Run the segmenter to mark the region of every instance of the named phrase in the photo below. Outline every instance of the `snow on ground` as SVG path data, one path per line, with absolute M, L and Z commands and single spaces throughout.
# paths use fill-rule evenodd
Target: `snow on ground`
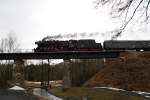
M 116 91 L 124 91 L 126 90 L 116 88 L 110 87 L 93 87 L 96 88 L 108 89 Z
M 144 96 L 148 98 L 150 98 L 150 93 L 149 92 L 137 91 L 131 91 L 133 92 Z
M 150 93 L 149 92 L 137 91 L 131 91 L 133 93 L 134 93 L 147 97 L 145 98 L 150 98 Z M 122 89 L 110 87 L 93 87 L 96 88 L 107 89 L 117 91 L 123 91 L 130 92 L 130 91 L 129 91 Z
M 9 88 L 9 90 L 20 90 L 24 91 L 25 89 L 21 87 L 17 86 L 13 86 L 12 88 Z
M 41 82 L 30 81 L 26 81 L 26 83 L 31 84 L 41 84 Z
M 53 86 L 58 87 L 62 86 L 62 80 L 56 80 L 54 81 L 49 81 L 50 85 Z M 29 86 L 40 86 L 41 84 L 41 82 L 37 82 L 29 81 L 25 81 L 25 84 Z

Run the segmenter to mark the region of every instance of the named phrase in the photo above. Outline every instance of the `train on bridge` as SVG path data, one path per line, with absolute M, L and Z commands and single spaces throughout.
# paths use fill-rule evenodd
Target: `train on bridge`
M 66 52 L 71 51 L 78 51 L 76 52 L 81 51 L 103 51 L 120 50 L 132 50 L 141 51 L 139 50 L 149 51 L 150 49 L 150 40 L 108 40 L 103 42 L 103 44 L 99 43 L 96 43 L 95 40 L 91 39 L 83 39 L 79 40 L 47 40 L 49 41 L 44 40 L 35 42 L 35 43 L 37 46 L 38 47 L 34 49 L 34 52 L 59 52 L 64 51 L 62 52 L 68 51 Z

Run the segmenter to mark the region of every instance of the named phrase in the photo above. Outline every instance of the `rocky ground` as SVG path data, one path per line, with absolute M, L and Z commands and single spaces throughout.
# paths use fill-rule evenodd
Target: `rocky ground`
M 108 87 L 112 87 L 119 88 L 132 91 L 132 90 L 139 91 L 145 91 L 150 92 L 150 52 L 126 52 L 128 53 L 123 53 L 119 58 L 111 59 L 106 60 L 105 67 L 99 71 L 96 75 L 87 82 L 83 85 L 85 86 L 90 87 L 101 87 L 103 86 Z

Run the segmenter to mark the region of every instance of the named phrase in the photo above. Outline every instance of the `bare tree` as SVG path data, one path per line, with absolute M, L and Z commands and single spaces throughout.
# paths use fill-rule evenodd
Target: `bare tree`
M 0 52 L 3 53 L 4 51 L 5 44 L 4 46 L 5 40 L 3 39 L 2 38 L 0 48 Z
M 0 47 L 0 52 L 8 52 L 9 53 L 14 52 L 14 50 L 19 48 L 19 44 L 16 37 L 14 33 L 9 33 L 6 38 L 2 38 L 1 40 Z
M 14 52 L 14 50 L 19 48 L 19 44 L 18 44 L 16 36 L 12 33 L 9 33 L 7 38 L 8 46 L 8 52 Z
M 124 21 L 121 27 L 117 30 L 115 30 L 115 35 L 111 38 L 114 39 L 121 35 L 122 31 L 124 30 L 131 20 L 132 20 L 136 17 L 139 21 L 140 18 L 142 23 L 143 22 L 149 23 L 150 17 L 150 13 L 149 8 L 150 0 L 96 0 L 95 3 L 96 4 L 96 8 L 98 8 L 104 6 L 109 6 L 110 8 L 111 13 L 110 13 L 112 17 L 116 18 L 120 17 L 118 18 L 123 18 Z

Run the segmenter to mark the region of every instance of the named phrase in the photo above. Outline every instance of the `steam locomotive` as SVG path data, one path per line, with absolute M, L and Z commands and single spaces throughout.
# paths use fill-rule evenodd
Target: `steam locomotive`
M 100 51 L 117 50 L 143 50 L 145 51 L 150 50 L 150 40 L 144 40 L 146 41 L 142 40 L 108 40 L 103 42 L 103 47 L 101 43 L 96 43 L 95 40 L 91 39 L 83 39 L 85 40 L 81 39 L 83 40 L 73 40 L 63 41 L 57 40 L 53 40 L 43 41 L 45 40 L 35 42 L 35 43 L 37 46 L 38 47 L 34 49 L 34 52 L 51 52 L 68 51 Z
M 62 41 L 56 40 L 42 41 L 38 41 L 34 43 L 38 45 L 36 49 L 33 50 L 36 52 L 51 52 L 66 51 L 98 51 L 102 50 L 102 46 L 101 43 L 96 43 L 95 40 L 87 39 L 89 40 L 76 40 Z

